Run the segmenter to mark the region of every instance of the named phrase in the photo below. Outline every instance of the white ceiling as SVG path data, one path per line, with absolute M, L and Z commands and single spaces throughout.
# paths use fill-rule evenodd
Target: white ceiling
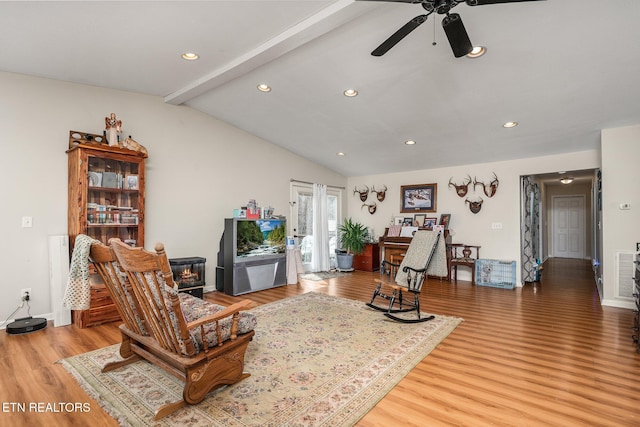
M 169 103 L 187 105 L 228 122 L 342 174 L 352 176 L 425 169 L 595 149 L 599 146 L 600 129 L 640 123 L 640 0 L 553 0 L 477 6 L 458 5 L 453 11 L 460 14 L 473 43 L 486 46 L 489 52 L 481 59 L 454 58 L 440 24 L 441 16 L 432 17 L 382 57 L 372 57 L 369 52 L 413 17 L 426 13 L 420 5 L 342 0 L 332 1 L 262 1 L 0 2 L 0 70 L 161 96 Z M 180 54 L 187 51 L 199 52 L 201 59 L 192 63 L 181 59 Z M 349 99 L 341 93 L 348 88 L 357 88 L 359 96 Z M 255 86 L 267 82 L 274 90 L 261 94 Z M 501 124 L 512 120 L 520 123 L 516 128 L 504 129 Z M 403 145 L 409 138 L 418 142 L 413 146 Z

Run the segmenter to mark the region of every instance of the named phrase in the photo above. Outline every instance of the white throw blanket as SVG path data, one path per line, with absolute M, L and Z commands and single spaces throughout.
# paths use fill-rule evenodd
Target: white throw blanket
M 68 281 L 63 300 L 63 307 L 74 310 L 86 310 L 90 308 L 89 260 L 89 255 L 92 243 L 99 243 L 99 241 L 85 235 L 80 234 L 76 238 L 72 256 Z

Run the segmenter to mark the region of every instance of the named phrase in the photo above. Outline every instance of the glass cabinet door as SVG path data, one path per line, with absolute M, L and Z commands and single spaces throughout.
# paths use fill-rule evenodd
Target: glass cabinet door
M 107 158 L 88 156 L 86 222 L 88 235 L 105 243 L 111 238 L 116 237 L 133 246 L 140 246 L 139 226 L 141 218 L 140 174 L 139 163 Z

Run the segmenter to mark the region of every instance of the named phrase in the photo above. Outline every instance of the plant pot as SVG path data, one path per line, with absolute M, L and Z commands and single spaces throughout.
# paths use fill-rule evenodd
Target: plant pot
M 353 269 L 353 254 L 336 254 L 337 262 L 337 269 L 340 271 L 352 271 Z

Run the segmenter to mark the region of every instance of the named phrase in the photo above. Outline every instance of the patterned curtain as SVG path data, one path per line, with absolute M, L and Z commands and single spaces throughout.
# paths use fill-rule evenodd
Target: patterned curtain
M 521 200 L 522 204 L 521 209 L 522 217 L 521 234 L 522 249 L 521 247 L 522 282 L 533 282 L 538 280 L 538 264 L 540 257 L 539 238 L 540 211 L 539 213 L 541 196 L 539 185 L 534 182 L 533 177 L 529 176 L 522 178 L 521 187 Z

